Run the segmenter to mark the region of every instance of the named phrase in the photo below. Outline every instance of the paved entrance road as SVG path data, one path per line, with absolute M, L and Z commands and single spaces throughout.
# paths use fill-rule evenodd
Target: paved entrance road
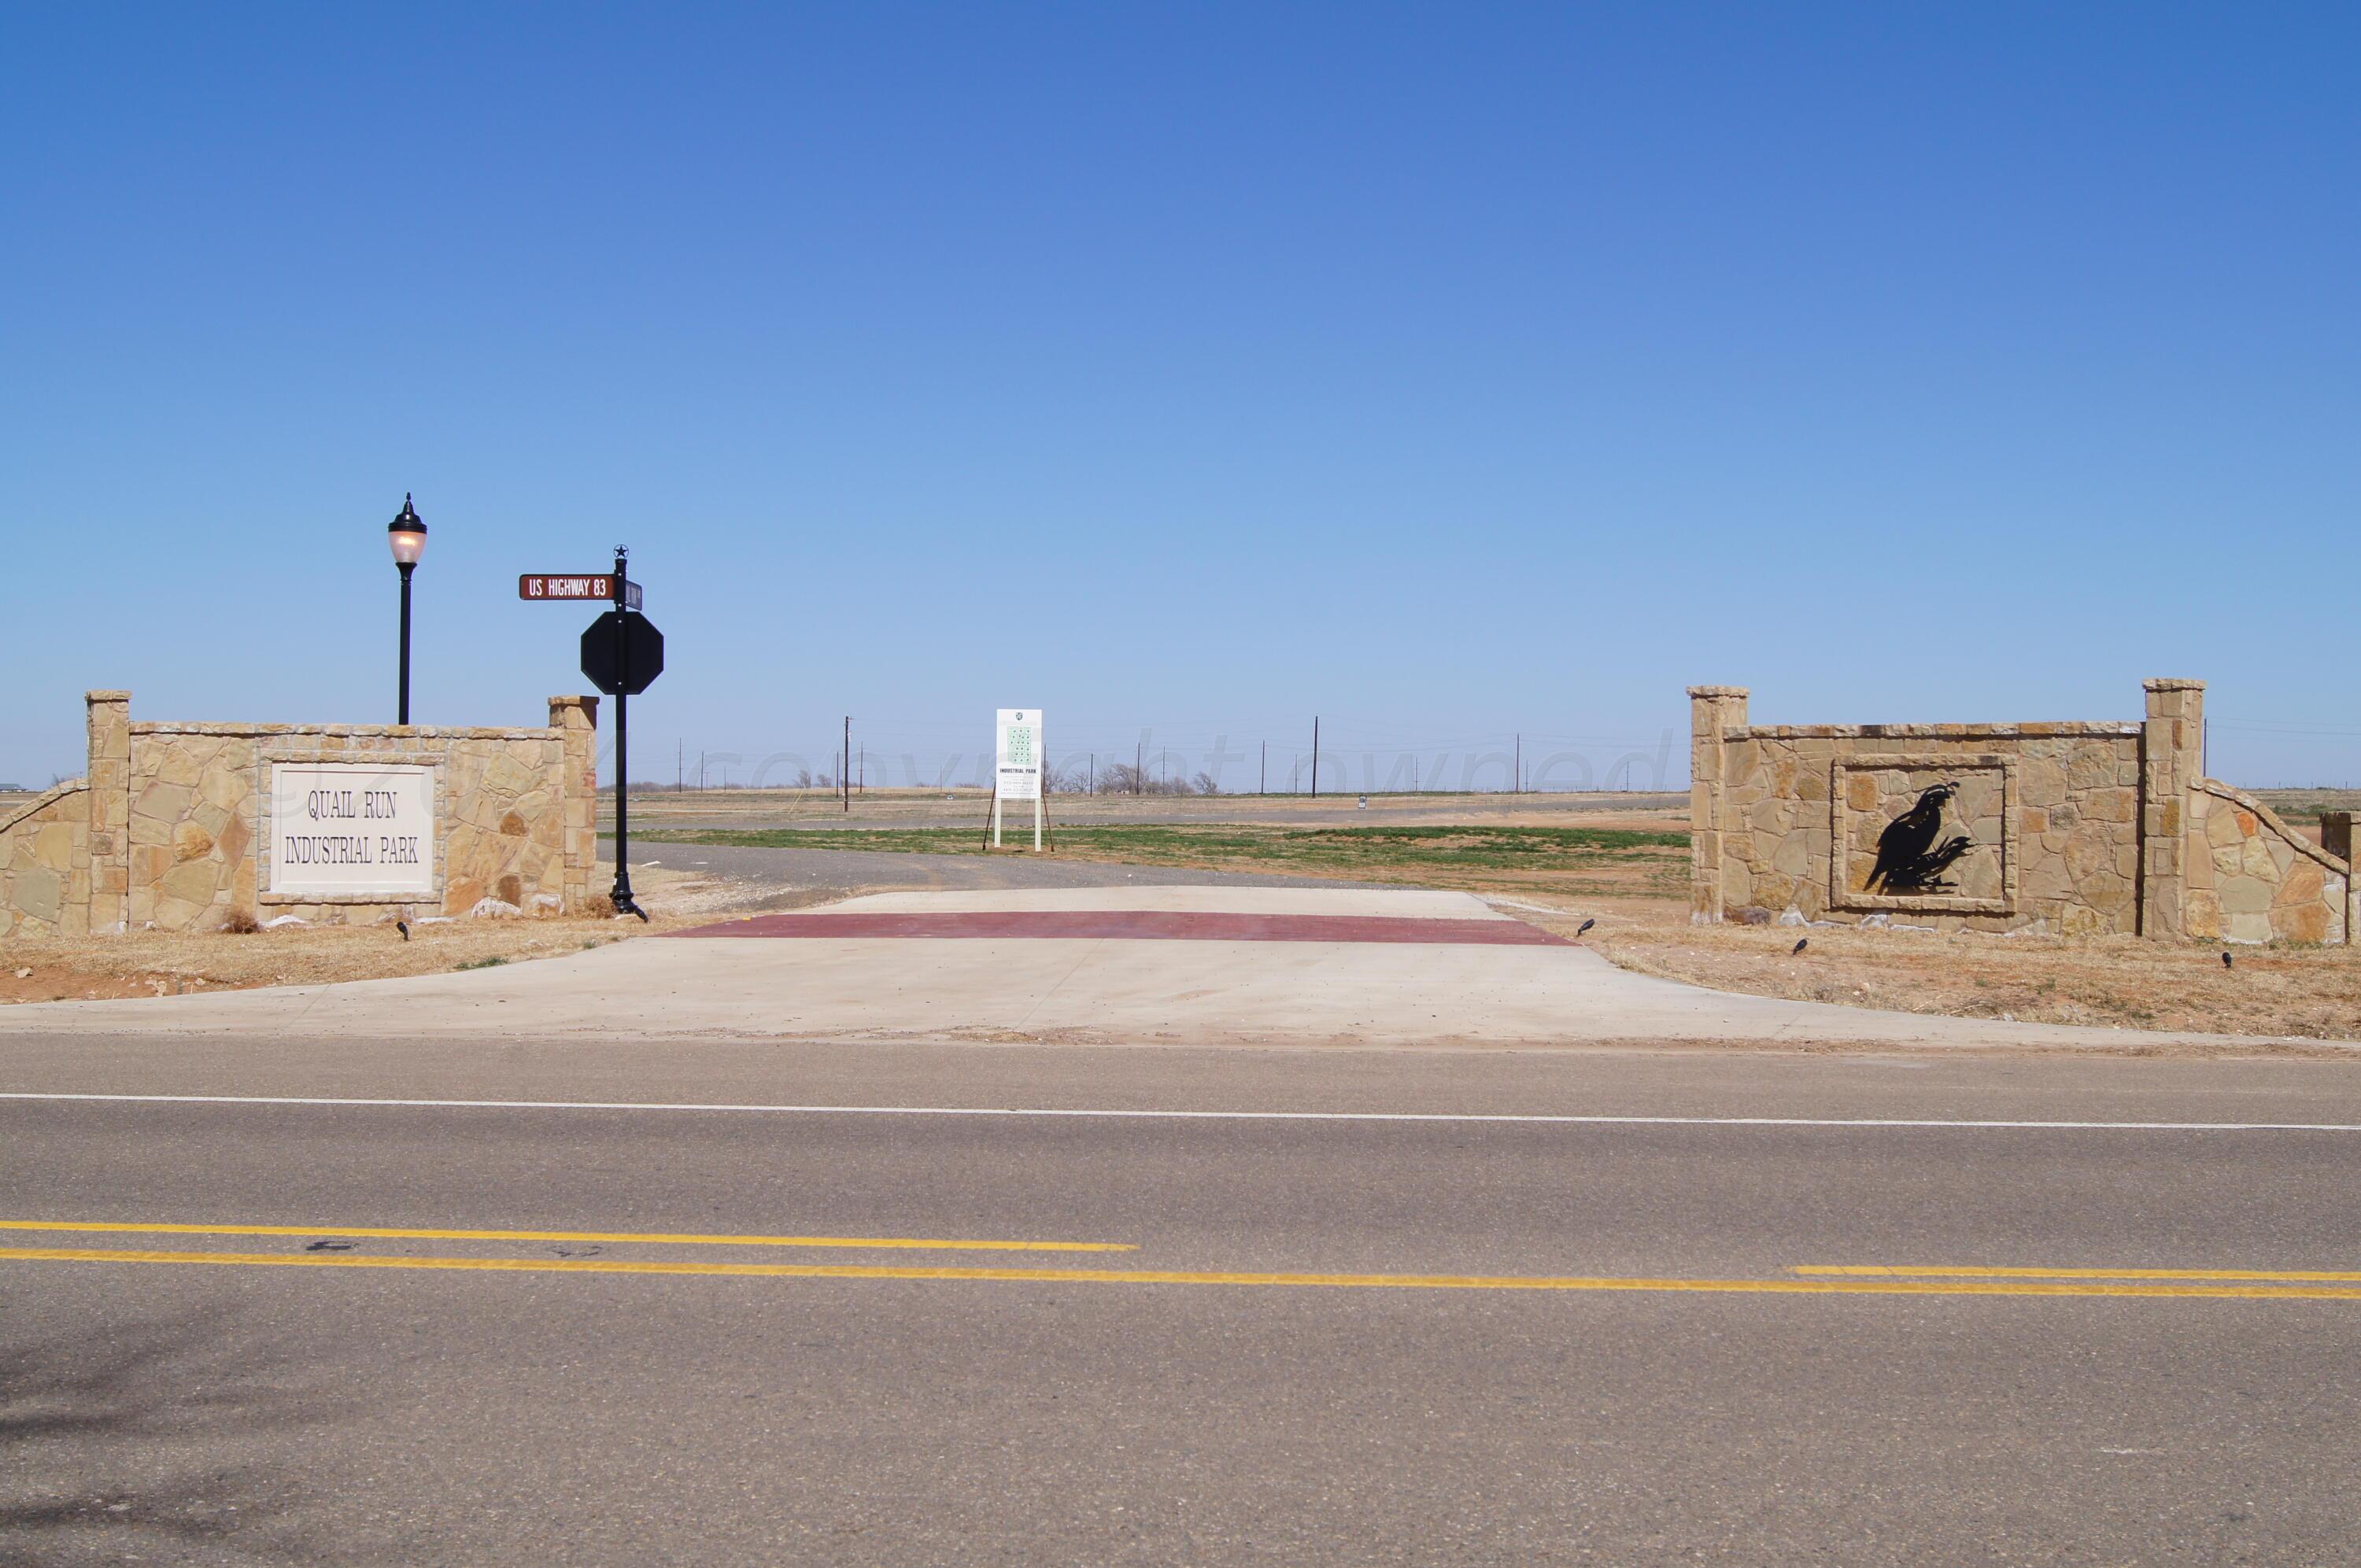
M 2348 1042 L 2268 1042 L 1883 1012 L 1718 992 L 1626 971 L 1456 892 L 1410 890 L 1139 887 L 883 893 L 796 915 L 756 917 L 511 966 L 340 985 L 280 987 L 173 998 L 23 1004 L 0 1011 L 0 1042 L 73 1033 L 101 1046 L 129 1035 L 255 1040 L 302 1029 L 341 1037 L 511 1041 L 522 1036 L 695 1048 L 720 1040 L 923 1041 L 1276 1047 L 1531 1047 L 1718 1041 L 1794 1049 L 1817 1044 L 1876 1048 L 1908 1043 L 1981 1050 L 2068 1047 L 2113 1052 L 2279 1050 L 2361 1054 Z
M 11 1094 L 218 1094 L 278 1102 L 0 1100 L 0 1558 L 38 1562 L 748 1563 L 2330 1563 L 2353 1561 L 2361 1437 L 2361 1070 L 2334 1063 L 951 1047 L 460 1046 L 12 1040 L 0 1081 Z M 291 1103 L 346 1098 L 605 1099 L 615 1108 Z M 1245 1115 L 938 1114 L 992 1109 L 1221 1111 Z M 630 1109 L 688 1100 L 871 1110 Z M 1970 1276 L 1806 1273 L 1877 1266 Z

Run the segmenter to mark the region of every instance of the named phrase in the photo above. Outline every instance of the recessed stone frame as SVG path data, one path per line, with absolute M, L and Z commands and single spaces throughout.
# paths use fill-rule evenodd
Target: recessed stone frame
M 310 749 L 258 748 L 254 791 L 258 827 L 254 846 L 258 905 L 431 906 L 439 914 L 447 874 L 440 832 L 448 814 L 445 755 L 433 752 L 409 751 L 374 752 L 325 752 Z M 269 842 L 276 806 L 269 772 L 272 763 L 297 765 L 420 766 L 431 769 L 436 837 L 432 894 L 324 894 L 317 892 L 278 892 L 262 885 L 269 869 Z
M 2019 902 L 2019 828 L 2018 758 L 2005 753 L 1923 752 L 1842 757 L 1832 762 L 1829 795 L 1831 820 L 1829 863 L 1829 908 L 1848 911 L 1996 916 L 2015 916 Z M 1850 889 L 1853 808 L 1849 804 L 1850 775 L 1890 771 L 1934 772 L 1955 775 L 1982 772 L 1997 773 L 2001 786 L 2001 839 L 1994 847 L 2002 857 L 2000 897 L 1979 897 L 1955 894 L 1885 894 Z

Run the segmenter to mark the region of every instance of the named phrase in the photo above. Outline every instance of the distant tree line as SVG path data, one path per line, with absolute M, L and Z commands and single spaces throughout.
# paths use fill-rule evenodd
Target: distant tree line
M 1095 769 L 1079 761 L 1061 767 L 1053 763 L 1044 768 L 1044 784 L 1051 793 L 1069 795 L 1130 795 L 1172 796 L 1214 795 L 1224 793 L 1212 773 L 1200 771 L 1191 775 L 1162 773 L 1149 768 L 1113 762 Z M 730 779 L 729 767 L 718 762 L 711 775 L 706 775 L 702 764 L 672 784 L 642 780 L 632 781 L 633 791 L 671 793 L 678 789 L 719 788 L 835 791 L 842 787 L 832 768 L 816 771 L 805 766 L 774 766 L 766 759 L 750 781 Z M 900 787 L 889 783 L 889 768 L 880 766 L 880 788 L 961 789 L 989 785 L 988 777 L 954 784 L 947 774 L 932 785 L 916 780 Z M 744 759 L 732 754 L 727 760 L 730 765 L 742 765 Z M 612 791 L 611 782 L 599 787 L 608 793 Z
M 1113 762 L 1094 771 L 1081 765 L 1045 769 L 1045 784 L 1053 793 L 1077 795 L 1208 795 L 1222 793 L 1211 773 L 1201 771 L 1192 776 L 1163 775 L 1129 764 Z

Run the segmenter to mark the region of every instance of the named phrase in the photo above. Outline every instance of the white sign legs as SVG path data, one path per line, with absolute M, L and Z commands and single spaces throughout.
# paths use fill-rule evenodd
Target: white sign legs
M 1041 852 L 1043 846 L 1044 804 L 1038 793 L 1033 798 L 1034 835 L 1033 851 Z M 1003 816 L 1004 811 L 1002 799 L 995 794 L 992 808 L 992 842 L 994 849 L 1002 848 Z

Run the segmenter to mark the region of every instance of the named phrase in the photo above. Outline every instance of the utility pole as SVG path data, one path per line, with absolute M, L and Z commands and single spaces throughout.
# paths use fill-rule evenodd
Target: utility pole
M 1257 795 L 1268 795 L 1268 740 L 1261 741 L 1261 760 L 1260 775 Z
M 849 815 L 851 795 L 850 774 L 850 756 L 851 751 L 850 729 L 850 715 L 844 718 L 844 749 L 840 757 L 839 776 L 839 786 L 842 800 L 843 812 Z
M 1315 716 L 1312 732 L 1311 785 L 1311 796 L 1316 799 L 1318 793 L 1319 745 L 1319 718 Z
M 685 739 L 676 739 L 676 786 L 675 793 L 685 793 Z
M 1136 744 L 1136 758 L 1134 776 L 1134 793 L 1136 796 L 1142 793 L 1142 773 L 1144 767 L 1144 739 Z
M 1523 778 L 1521 769 L 1521 736 L 1520 732 L 1516 735 L 1514 773 L 1512 793 L 1520 794 L 1523 793 Z
M 1088 789 L 1088 793 L 1096 794 L 1096 784 L 1095 751 L 1090 753 L 1090 778 Z

